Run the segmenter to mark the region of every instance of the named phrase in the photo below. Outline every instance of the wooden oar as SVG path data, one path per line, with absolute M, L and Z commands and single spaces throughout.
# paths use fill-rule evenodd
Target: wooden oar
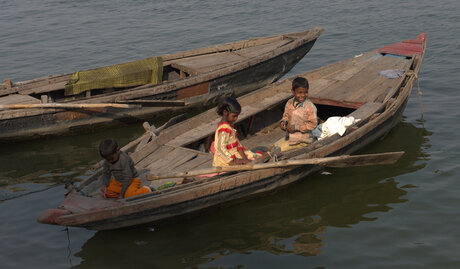
M 116 103 L 127 104 L 135 104 L 140 105 L 144 107 L 164 107 L 181 106 L 185 106 L 186 104 L 184 101 L 180 100 L 124 100 L 122 101 L 116 101 Z
M 4 105 L 0 105 L 0 110 L 5 109 L 21 109 L 42 108 L 47 109 L 51 108 L 64 109 L 84 109 L 103 108 L 107 108 L 107 107 L 127 109 L 128 108 L 137 108 L 141 106 L 139 105 L 120 104 L 116 103 L 100 103 L 82 104 L 68 103 L 70 104 L 64 103 L 46 103 L 44 104 L 16 104 Z
M 52 108 L 65 109 L 83 109 L 104 108 L 108 107 L 126 109 L 130 108 L 151 107 L 165 107 L 184 106 L 187 104 L 181 100 L 124 100 L 122 101 L 117 101 L 114 103 L 95 103 L 87 104 L 65 103 L 54 103 L 32 104 L 18 104 L 0 105 L 0 110 L 11 109 L 24 109 L 39 108 L 48 109 Z
M 279 168 L 292 166 L 311 165 L 319 165 L 331 167 L 340 167 L 363 166 L 369 165 L 392 164 L 396 162 L 404 153 L 403 151 L 399 152 L 394 152 L 373 154 L 355 155 L 344 155 L 340 156 L 319 158 L 303 159 L 297 159 L 285 160 L 277 162 L 273 162 L 257 164 L 237 165 L 222 167 L 214 167 L 205 169 L 195 170 L 187 172 L 173 173 L 161 175 L 155 175 L 151 174 L 147 175 L 147 180 L 154 180 L 168 178 L 183 178 L 222 172 L 229 172 L 253 170 L 272 168 Z

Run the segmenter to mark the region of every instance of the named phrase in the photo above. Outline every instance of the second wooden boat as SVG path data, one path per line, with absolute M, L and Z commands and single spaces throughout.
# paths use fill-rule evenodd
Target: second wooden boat
M 278 160 L 303 160 L 317 157 L 338 156 L 355 152 L 384 136 L 399 122 L 421 66 L 426 46 L 425 35 L 424 32 L 413 39 L 383 47 L 377 50 L 314 70 L 300 75 L 311 82 L 309 97 L 317 106 L 319 117 L 324 120 L 331 116 L 352 116 L 359 120 L 346 128 L 344 135 L 334 134 L 304 147 L 284 152 Z M 110 200 L 101 198 L 99 191 L 102 183 L 98 180 L 101 170 L 76 187 L 72 187 L 59 207 L 45 211 L 39 218 L 40 222 L 59 225 L 83 227 L 98 230 L 113 229 L 151 223 L 157 223 L 197 213 L 203 210 L 268 192 L 305 178 L 310 174 L 323 168 L 318 165 L 304 165 L 293 167 L 283 167 L 237 172 L 231 172 L 210 177 L 195 177 L 190 181 L 185 181 L 181 178 L 176 178 L 153 182 L 151 187 L 160 186 L 167 181 L 177 181 L 176 186 L 151 193 L 120 200 Z M 166 174 L 172 172 L 182 172 L 193 171 L 212 167 L 212 154 L 196 150 L 207 138 L 213 135 L 220 118 L 212 109 L 164 130 L 156 137 L 148 127 L 146 134 L 124 147 L 131 156 L 141 174 L 145 177 L 150 174 Z M 265 87 L 238 99 L 243 108 L 236 126 L 242 144 L 248 148 L 259 146 L 269 147 L 286 134 L 278 127 L 286 101 L 292 97 L 290 89 L 293 77 Z
M 0 110 L 0 141 L 23 140 L 45 136 L 77 133 L 91 129 L 116 125 L 128 122 L 148 120 L 158 116 L 165 115 L 194 107 L 214 104 L 218 97 L 232 94 L 238 96 L 262 87 L 277 80 L 289 71 L 311 48 L 323 31 L 320 26 L 311 30 L 262 38 L 257 38 L 171 54 L 118 65 L 77 72 L 73 74 L 63 74 L 14 83 L 8 80 L 4 84 L 0 84 L 0 108 L 23 108 L 19 110 L 15 109 Z M 125 108 L 130 106 L 117 106 L 118 103 L 136 104 L 143 107 Z M 26 109 L 28 105 L 32 108 Z

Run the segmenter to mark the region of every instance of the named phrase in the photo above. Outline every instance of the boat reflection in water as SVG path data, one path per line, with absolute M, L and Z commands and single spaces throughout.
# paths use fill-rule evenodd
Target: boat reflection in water
M 130 265 L 134 259 L 137 267 L 177 268 L 199 266 L 220 267 L 223 262 L 227 266 L 244 263 L 244 256 L 250 254 L 265 259 L 267 255 L 292 254 L 306 256 L 318 255 L 324 247 L 323 237 L 327 232 L 327 227 L 350 227 L 363 221 L 377 221 L 376 212 L 388 212 L 393 208 L 389 205 L 407 202 L 407 189 L 415 186 L 398 182 L 395 177 L 413 172 L 423 168 L 429 156 L 423 150 L 429 146 L 428 138 L 432 133 L 411 123 L 401 122 L 384 139 L 365 148 L 363 152 L 379 152 L 403 150 L 407 153 L 389 170 L 388 166 L 377 166 L 328 170 L 332 175 L 316 174 L 275 194 L 255 199 L 196 218 L 156 229 L 152 228 L 143 228 L 98 232 L 83 245 L 81 251 L 74 255 L 83 259 L 76 268 L 94 268 L 100 266 L 119 268 Z M 120 259 L 112 259 L 118 254 L 127 258 L 126 264 L 120 263 Z

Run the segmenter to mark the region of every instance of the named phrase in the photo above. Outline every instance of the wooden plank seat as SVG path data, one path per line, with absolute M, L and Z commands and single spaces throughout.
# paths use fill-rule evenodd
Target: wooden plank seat
M 349 116 L 353 116 L 356 119 L 365 119 L 378 112 L 382 107 L 383 106 L 382 103 L 368 102 L 363 105 L 358 109 L 349 114 Z
M 136 166 L 139 170 L 146 170 L 155 171 L 155 173 L 165 172 L 178 168 L 189 161 L 199 156 L 204 156 L 205 158 L 209 158 L 210 154 L 182 147 L 181 147 L 166 144 L 161 146 L 146 157 L 137 163 Z
M 0 105 L 17 104 L 39 104 L 40 102 L 40 100 L 31 96 L 19 94 L 12 94 L 6 96 L 0 97 Z
M 220 67 L 231 65 L 233 63 L 239 62 L 245 59 L 245 57 L 228 52 L 220 52 L 220 53 L 204 55 L 189 57 L 182 59 L 171 61 L 171 66 L 178 69 L 188 73 L 194 75 L 201 73 L 205 73 L 219 68 Z
M 164 184 L 169 181 L 182 181 L 183 178 L 159 180 L 161 181 L 148 182 L 144 180 L 146 174 L 159 173 L 166 173 L 172 171 L 189 171 L 194 169 L 210 167 L 212 166 L 212 155 L 203 152 L 181 147 L 176 147 L 168 145 L 164 145 L 154 153 L 156 158 L 149 160 L 149 163 L 144 164 L 144 167 L 140 169 L 140 177 L 144 184 L 151 186 L 152 188 L 156 188 Z
M 383 101 L 382 97 L 391 89 L 398 86 L 401 82 L 403 78 L 391 79 L 379 75 L 379 71 L 391 69 L 406 69 L 412 62 L 410 59 L 400 58 L 399 59 L 391 56 L 382 56 L 378 55 L 355 64 L 350 68 L 343 72 L 338 73 L 334 73 L 329 76 L 323 77 L 313 84 L 310 90 L 310 97 L 314 102 L 347 107 L 356 108 L 367 102 Z
M 261 54 L 262 53 L 268 53 L 273 51 L 278 48 L 288 44 L 292 42 L 293 40 L 294 39 L 285 38 L 287 39 L 283 39 L 276 42 L 266 44 L 253 47 L 242 48 L 242 49 L 232 51 L 234 54 L 248 58 L 257 56 Z
M 259 56 L 264 53 L 271 52 L 280 47 L 293 42 L 292 39 L 282 39 L 278 41 L 256 46 L 243 47 L 239 49 L 212 54 L 195 56 L 166 62 L 175 68 L 183 71 L 191 75 L 195 75 L 215 70 L 232 64 L 248 58 Z
M 278 122 L 276 122 L 276 123 L 246 138 L 241 140 L 241 143 L 247 148 L 251 150 L 252 149 L 256 147 L 264 146 L 270 148 L 276 142 L 281 138 L 285 137 L 285 131 L 282 131 L 279 126 L 280 126 Z

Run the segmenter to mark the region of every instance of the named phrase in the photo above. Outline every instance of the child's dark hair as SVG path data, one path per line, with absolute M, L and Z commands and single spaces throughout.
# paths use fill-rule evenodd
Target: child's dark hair
M 306 78 L 300 77 L 296 77 L 292 82 L 292 89 L 294 92 L 296 88 L 306 88 L 308 93 L 309 85 L 308 80 Z
M 112 138 L 109 138 L 102 140 L 99 146 L 99 152 L 102 158 L 107 158 L 114 154 L 118 151 L 118 146 L 117 142 L 113 139 Z
M 240 113 L 241 111 L 241 106 L 238 102 L 234 97 L 224 97 L 220 102 L 216 110 L 218 115 L 223 115 L 223 111 L 225 110 L 230 113 Z

